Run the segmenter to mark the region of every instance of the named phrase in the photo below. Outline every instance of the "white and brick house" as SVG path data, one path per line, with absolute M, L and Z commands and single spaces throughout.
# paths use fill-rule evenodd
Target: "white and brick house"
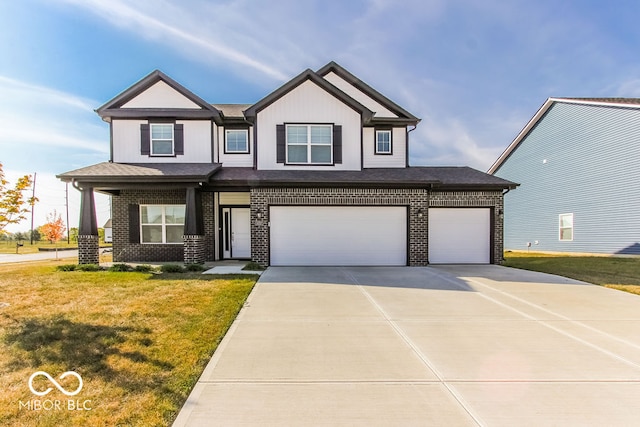
M 81 264 L 98 261 L 97 232 L 93 191 L 107 193 L 113 196 L 113 261 L 171 261 L 194 263 L 224 259 L 250 259 L 264 265 L 399 265 L 420 266 L 432 263 L 496 263 L 502 260 L 503 193 L 517 184 L 467 167 L 409 167 L 408 152 L 410 134 L 420 120 L 332 61 L 318 71 L 306 70 L 253 105 L 209 104 L 160 71 L 155 71 L 96 110 L 111 127 L 111 155 L 109 161 L 64 173 L 58 177 L 82 191 L 79 246 Z

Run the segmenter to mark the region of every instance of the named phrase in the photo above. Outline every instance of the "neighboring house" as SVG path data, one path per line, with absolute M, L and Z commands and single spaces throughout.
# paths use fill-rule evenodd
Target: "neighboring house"
M 528 250 L 559 252 L 616 254 L 640 254 L 640 99 L 601 99 L 549 98 L 490 169 L 488 173 L 522 184 L 517 190 L 505 196 L 505 249 Z
M 513 183 L 467 167 L 409 167 L 409 136 L 420 120 L 332 61 L 318 71 L 306 70 L 253 105 L 209 104 L 160 71 L 155 71 L 96 110 L 111 127 L 111 160 L 59 175 L 82 192 L 80 262 L 97 262 L 93 190 L 113 195 L 113 254 L 115 261 L 181 261 L 188 263 L 225 259 L 250 259 L 263 265 L 425 265 L 429 263 L 490 263 L 502 261 L 502 225 L 503 191 L 514 187 Z
M 104 242 L 107 243 L 112 243 L 113 232 L 112 225 L 112 220 L 110 219 L 104 224 L 103 228 L 104 230 Z

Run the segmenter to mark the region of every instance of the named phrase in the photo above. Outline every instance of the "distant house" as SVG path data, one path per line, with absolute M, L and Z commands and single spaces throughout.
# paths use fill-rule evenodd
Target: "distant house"
M 79 238 L 80 263 L 98 262 L 93 191 L 112 195 L 114 261 L 177 261 L 193 263 L 225 259 L 250 259 L 263 265 L 426 265 L 430 263 L 499 263 L 502 259 L 502 192 L 515 184 L 467 167 L 409 167 L 409 138 L 420 120 L 333 61 L 315 72 L 307 69 L 254 104 L 210 104 L 161 72 L 156 70 L 96 110 L 111 127 L 110 160 L 58 175 L 83 191 Z
M 530 246 L 531 250 L 557 252 L 614 254 L 640 254 L 640 99 L 614 98 L 549 98 L 489 170 L 490 174 L 521 184 L 518 190 L 505 195 L 505 249 L 525 250 Z
M 113 239 L 113 237 L 112 220 L 110 219 L 103 225 L 104 231 L 104 242 L 107 243 L 112 243 Z

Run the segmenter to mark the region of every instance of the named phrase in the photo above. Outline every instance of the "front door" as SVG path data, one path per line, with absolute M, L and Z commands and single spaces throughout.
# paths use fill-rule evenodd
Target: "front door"
M 223 233 L 222 240 L 223 258 L 227 259 L 234 258 L 251 258 L 251 252 L 250 215 L 250 208 L 222 208 L 222 215 Z

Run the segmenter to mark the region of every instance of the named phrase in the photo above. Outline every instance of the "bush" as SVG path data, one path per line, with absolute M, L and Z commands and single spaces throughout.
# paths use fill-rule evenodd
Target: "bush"
M 108 268 L 108 271 L 113 272 L 127 272 L 132 271 L 132 267 L 126 264 L 122 263 L 117 263 Z
M 80 264 L 75 267 L 75 271 L 93 272 L 97 271 L 101 271 L 103 269 L 97 264 Z
M 201 272 L 205 270 L 206 269 L 202 264 L 198 264 L 192 263 L 194 264 L 189 264 L 185 265 L 185 270 L 191 272 Z
M 141 272 L 146 273 L 153 272 L 156 270 L 155 267 L 154 267 L 150 265 L 138 265 L 134 267 L 133 271 L 137 272 Z
M 75 271 L 77 266 L 78 265 L 72 264 L 66 264 L 64 265 L 60 265 L 55 268 L 59 271 Z
M 265 269 L 259 264 L 255 262 L 252 261 L 248 263 L 242 270 L 249 271 L 261 271 Z
M 180 265 L 176 264 L 165 264 L 160 267 L 160 268 L 163 273 L 180 273 L 184 272 L 184 268 Z

